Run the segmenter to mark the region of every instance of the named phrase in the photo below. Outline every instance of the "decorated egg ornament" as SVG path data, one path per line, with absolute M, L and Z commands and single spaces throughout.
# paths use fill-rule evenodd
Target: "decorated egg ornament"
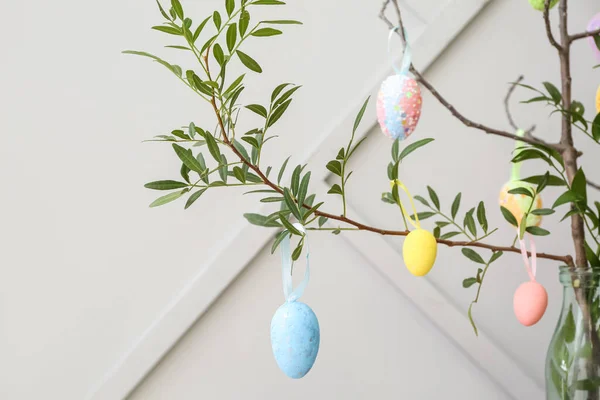
M 437 242 L 433 234 L 426 230 L 421 228 L 417 213 L 412 196 L 404 184 L 398 180 L 391 181 L 392 190 L 397 190 L 396 187 L 400 188 L 405 192 L 408 197 L 413 210 L 415 219 L 414 222 L 399 199 L 397 203 L 405 217 L 415 229 L 408 234 L 404 240 L 403 247 L 403 259 L 406 267 L 412 275 L 421 277 L 427 275 L 433 267 L 437 256 Z
M 525 242 L 522 238 L 520 241 L 521 252 L 526 269 L 531 280 L 520 285 L 514 294 L 513 301 L 514 312 L 517 319 L 521 324 L 528 327 L 537 323 L 544 316 L 548 302 L 548 296 L 544 287 L 536 281 L 536 250 L 535 243 L 529 234 L 531 249 L 531 260 L 529 260 L 528 254 L 526 248 Z
M 320 329 L 317 317 L 309 306 L 301 302 L 297 301 L 302 295 L 310 277 L 309 258 L 309 250 L 304 227 L 298 223 L 293 225 L 304 234 L 306 251 L 306 270 L 304 279 L 295 290 L 292 283 L 292 259 L 290 249 L 290 236 L 286 235 L 281 243 L 282 269 L 282 275 L 284 291 L 286 302 L 276 310 L 271 322 L 270 335 L 273 354 L 279 368 L 290 378 L 297 379 L 304 377 L 312 368 L 318 354 L 320 343 Z
M 396 140 L 402 140 L 408 137 L 415 129 L 421 116 L 422 102 L 422 97 L 420 88 L 416 80 L 407 75 L 411 64 L 411 52 L 410 47 L 407 42 L 403 58 L 402 66 L 399 70 L 394 64 L 396 74 L 388 77 L 382 84 L 379 91 L 376 105 L 378 121 L 383 133 L 390 138 Z M 388 42 L 388 49 L 393 34 L 400 28 L 396 27 L 390 31 Z
M 541 11 L 543 11 L 545 7 L 545 0 L 529 0 L 530 5 L 536 10 Z M 559 1 L 560 0 L 551 0 L 549 8 L 553 8 Z
M 599 85 L 596 95 L 596 108 L 598 113 L 600 113 L 600 87 Z
M 598 29 L 600 29 L 600 13 L 598 13 L 591 19 L 587 27 L 587 31 L 594 31 Z M 594 37 L 590 36 L 587 40 L 595 55 L 598 60 L 600 60 L 600 50 L 596 44 Z

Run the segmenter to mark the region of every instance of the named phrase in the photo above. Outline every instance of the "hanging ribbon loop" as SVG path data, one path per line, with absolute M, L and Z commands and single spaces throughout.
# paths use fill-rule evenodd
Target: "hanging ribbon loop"
M 412 53 L 411 48 L 408 42 L 408 38 L 405 30 L 403 31 L 405 40 L 405 47 L 403 56 L 402 60 L 402 64 L 400 68 L 397 67 L 394 61 L 392 56 L 391 43 L 393 35 L 402 28 L 400 26 L 396 26 L 390 30 L 388 37 L 388 53 L 392 59 L 392 64 L 394 69 L 398 75 L 407 75 L 409 71 L 410 67 L 412 63 Z
M 420 223 L 414 201 L 412 196 L 405 185 L 401 181 L 396 179 L 390 182 L 391 187 L 397 186 L 403 190 L 407 195 L 414 214 L 415 220 L 413 221 L 411 217 L 407 212 L 400 199 L 398 197 L 398 204 L 404 216 L 408 219 L 410 223 L 415 229 L 421 229 Z
M 310 251 L 308 243 L 306 231 L 303 225 L 294 222 L 293 226 L 303 234 L 302 239 L 306 248 L 306 268 L 304 277 L 302 281 L 295 290 L 293 287 L 292 275 L 293 263 L 290 246 L 290 234 L 287 234 L 281 243 L 282 276 L 284 295 L 287 302 L 294 302 L 302 296 L 310 277 L 310 268 L 309 261 Z
M 525 266 L 527 272 L 532 282 L 536 282 L 537 262 L 537 255 L 535 242 L 532 236 L 528 234 L 529 243 L 530 243 L 531 260 L 529 259 L 525 241 L 525 237 L 519 240 L 521 252 Z

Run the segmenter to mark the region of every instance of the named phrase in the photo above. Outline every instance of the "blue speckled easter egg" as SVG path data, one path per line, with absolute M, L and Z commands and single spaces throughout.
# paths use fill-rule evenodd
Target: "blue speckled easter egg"
M 271 324 L 271 341 L 274 357 L 280 369 L 290 378 L 297 379 L 304 377 L 310 370 L 314 364 L 318 353 L 320 342 L 320 329 L 316 315 L 310 307 L 303 303 L 295 301 L 283 304 L 274 315 Z

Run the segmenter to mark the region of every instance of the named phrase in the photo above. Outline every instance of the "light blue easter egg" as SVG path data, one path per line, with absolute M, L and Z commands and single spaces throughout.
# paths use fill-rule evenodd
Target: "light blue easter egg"
M 314 364 L 318 353 L 320 342 L 320 330 L 317 318 L 312 309 L 304 303 L 294 301 L 283 304 L 274 315 L 271 324 L 271 341 L 274 357 L 280 369 L 290 378 L 297 379 L 304 377 L 310 370 Z

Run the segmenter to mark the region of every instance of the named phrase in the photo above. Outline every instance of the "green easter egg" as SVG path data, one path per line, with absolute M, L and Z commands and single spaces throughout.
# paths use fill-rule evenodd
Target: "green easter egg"
M 529 2 L 533 8 L 539 11 L 543 11 L 544 9 L 545 4 L 545 0 L 529 0 Z M 558 0 L 551 0 L 550 4 L 550 8 L 552 8 L 560 1 Z

